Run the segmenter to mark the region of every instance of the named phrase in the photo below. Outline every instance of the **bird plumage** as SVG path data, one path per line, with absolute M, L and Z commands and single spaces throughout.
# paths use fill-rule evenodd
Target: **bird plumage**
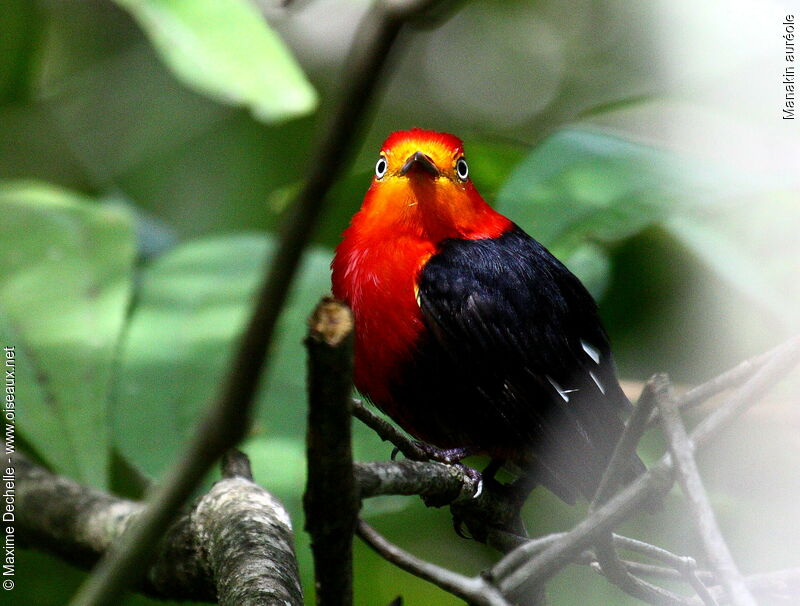
M 568 502 L 579 493 L 591 497 L 623 427 L 622 418 L 629 403 L 618 384 L 607 337 L 597 314 L 597 305 L 578 279 L 539 243 L 484 202 L 469 179 L 461 142 L 451 135 L 415 129 L 391 134 L 383 146 L 374 179 L 362 207 L 343 236 L 332 265 L 333 293 L 352 307 L 356 324 L 355 383 L 359 390 L 414 437 L 440 448 L 468 447 L 525 468 L 536 468 L 539 480 Z

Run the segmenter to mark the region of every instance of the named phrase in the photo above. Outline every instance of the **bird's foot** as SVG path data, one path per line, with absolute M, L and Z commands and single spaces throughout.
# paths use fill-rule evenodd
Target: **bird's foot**
M 421 452 L 425 460 L 441 462 L 448 464 L 458 463 L 464 458 L 479 453 L 480 449 L 476 447 L 461 447 L 457 448 L 443 449 L 422 441 L 414 441 L 413 443 Z M 399 446 L 392 449 L 391 460 L 395 460 L 400 451 Z
M 415 445 L 424 452 L 428 459 L 448 464 L 460 463 L 461 460 L 467 457 L 479 453 L 480 449 L 472 446 L 446 449 L 440 448 L 424 442 L 416 441 Z

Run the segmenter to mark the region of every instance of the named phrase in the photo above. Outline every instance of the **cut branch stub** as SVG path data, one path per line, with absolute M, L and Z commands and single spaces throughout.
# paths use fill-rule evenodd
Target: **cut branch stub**
M 352 314 L 344 304 L 332 298 L 324 298 L 317 307 L 309 322 L 309 333 L 305 342 L 308 352 L 308 377 L 309 407 L 307 437 L 307 482 L 304 504 L 306 515 L 306 528 L 311 537 L 317 588 L 317 603 L 323 606 L 340 605 L 345 606 L 352 603 L 352 539 L 355 529 L 360 504 L 354 476 L 351 442 L 351 425 L 352 403 L 350 396 L 352 380 L 353 358 Z

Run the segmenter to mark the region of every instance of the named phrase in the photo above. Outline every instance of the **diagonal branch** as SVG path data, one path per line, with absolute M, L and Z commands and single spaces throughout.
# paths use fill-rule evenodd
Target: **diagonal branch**
M 681 410 L 695 408 L 715 396 L 729 389 L 739 386 L 755 374 L 765 363 L 771 359 L 785 347 L 787 343 L 783 343 L 770 350 L 740 363 L 734 367 L 701 384 L 689 390 L 680 396 L 678 400 L 678 406 Z M 649 419 L 648 427 L 652 427 L 659 423 L 658 413 L 654 412 Z
M 410 554 L 388 541 L 362 520 L 358 520 L 357 535 L 386 560 L 393 563 L 402 569 L 418 577 L 428 581 L 476 606 L 511 606 L 496 588 L 481 577 L 467 577 L 422 560 Z
M 663 386 L 665 375 L 655 375 L 646 383 L 632 415 L 628 421 L 609 462 L 593 499 L 589 507 L 589 511 L 593 511 L 597 506 L 607 500 L 615 486 L 617 478 L 634 455 L 639 442 L 647 427 L 647 423 L 655 406 L 656 394 Z
M 647 423 L 656 403 L 668 387 L 668 378 L 662 374 L 653 377 L 647 382 L 633 414 L 629 420 L 617 444 L 594 497 L 589 507 L 589 512 L 593 512 L 598 504 L 605 502 L 615 486 L 618 476 L 635 454 L 636 448 L 647 427 Z M 598 539 L 596 545 L 598 562 L 602 572 L 609 581 L 627 593 L 643 601 L 659 606 L 679 606 L 689 603 L 685 598 L 650 583 L 638 577 L 627 569 L 617 555 L 614 544 L 613 536 L 610 532 Z
M 241 440 L 250 424 L 252 404 L 262 371 L 266 365 L 277 319 L 284 304 L 303 251 L 318 221 L 328 191 L 352 154 L 348 153 L 359 132 L 391 51 L 405 21 L 436 4 L 436 0 L 384 0 L 376 3 L 360 23 L 343 78 L 344 88 L 339 102 L 310 162 L 310 174 L 292 207 L 290 215 L 284 223 L 279 243 L 260 290 L 253 312 L 221 390 L 192 437 L 185 451 L 161 483 L 148 497 L 149 506 L 120 540 L 120 544 L 110 551 L 71 602 L 72 606 L 109 606 L 126 587 L 134 584 L 152 558 L 153 546 L 216 460 Z
M 735 606 L 756 606 L 755 600 L 747 588 L 719 528 L 714 513 L 700 477 L 693 454 L 694 449 L 679 414 L 676 402 L 670 393 L 665 397 L 656 401 L 677 473 L 677 477 L 689 505 L 692 519 L 701 538 L 708 560 L 727 591 L 731 602 Z
M 501 590 L 512 595 L 525 591 L 525 587 L 540 585 L 589 547 L 602 534 L 611 530 L 638 510 L 639 506 L 652 494 L 663 489 L 671 484 L 673 472 L 672 458 L 668 453 L 645 474 L 626 487 L 601 507 L 532 558 L 527 558 L 517 550 L 511 552 L 494 567 L 493 574 L 498 578 Z M 700 423 L 693 432 L 691 437 L 696 447 L 700 447 L 712 439 L 735 418 L 767 393 L 783 375 L 795 365 L 800 357 L 800 337 L 796 337 L 775 350 L 768 361 L 743 385 L 729 396 L 726 402 Z

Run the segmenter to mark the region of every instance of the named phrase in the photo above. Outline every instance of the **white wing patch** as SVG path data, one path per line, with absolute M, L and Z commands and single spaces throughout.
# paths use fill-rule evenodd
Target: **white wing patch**
M 565 402 L 569 402 L 570 398 L 568 394 L 577 391 L 576 389 L 565 390 L 555 381 L 548 375 L 546 377 L 549 382 L 558 393 Z
M 593 371 L 590 371 L 590 375 L 593 380 L 597 386 L 601 393 L 605 395 L 606 391 L 604 387 L 597 376 Z
M 594 362 L 595 364 L 599 364 L 600 360 L 600 355 L 599 351 L 585 340 L 581 340 L 581 344 L 584 351 Z M 597 382 L 597 379 L 594 380 Z

